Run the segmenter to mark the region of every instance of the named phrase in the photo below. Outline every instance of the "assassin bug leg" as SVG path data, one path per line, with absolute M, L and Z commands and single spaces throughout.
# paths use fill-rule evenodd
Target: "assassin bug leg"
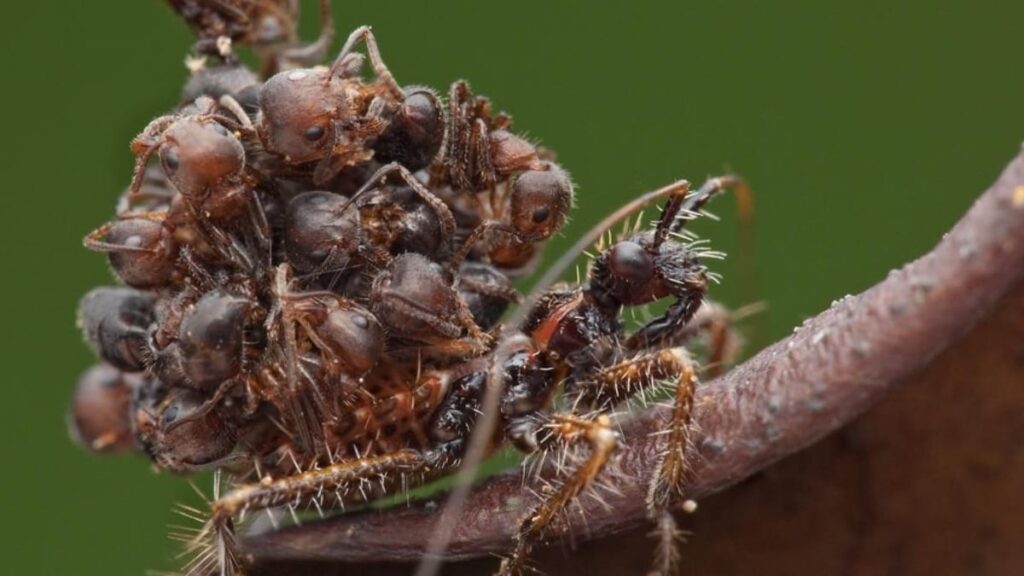
M 607 416 L 601 415 L 591 420 L 572 414 L 559 414 L 551 417 L 551 429 L 549 438 L 541 444 L 541 448 L 549 448 L 556 444 L 570 445 L 580 443 L 589 444 L 590 452 L 576 470 L 572 472 L 554 492 L 544 498 L 541 504 L 534 508 L 518 528 L 515 538 L 515 545 L 512 554 L 503 560 L 499 572 L 500 576 L 515 576 L 524 572 L 526 560 L 533 545 L 559 517 L 579 494 L 591 484 L 607 463 L 618 445 L 618 434 L 611 429 L 611 423 Z

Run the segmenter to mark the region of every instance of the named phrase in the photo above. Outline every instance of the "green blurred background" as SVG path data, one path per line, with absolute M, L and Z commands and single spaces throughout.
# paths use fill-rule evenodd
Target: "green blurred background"
M 681 177 L 697 180 L 729 168 L 746 175 L 757 192 L 756 255 L 760 297 L 771 305 L 762 339 L 775 339 L 840 295 L 861 290 L 930 247 L 1015 153 L 1024 135 L 1024 3 L 862 1 L 844 5 L 818 1 L 761 3 L 695 1 L 610 3 L 521 0 L 517 2 L 334 2 L 341 36 L 360 23 L 374 24 L 385 58 L 400 81 L 444 88 L 461 76 L 515 115 L 517 128 L 556 150 L 578 184 L 579 207 L 561 247 L 623 200 Z M 3 572 L 7 574 L 137 574 L 170 567 L 174 546 L 164 536 L 173 502 L 191 499 L 184 480 L 154 474 L 140 457 L 91 457 L 69 444 L 64 427 L 65 401 L 78 373 L 93 361 L 73 324 L 77 298 L 92 286 L 111 282 L 101 257 L 81 249 L 81 236 L 110 217 L 115 196 L 128 182 L 132 161 L 127 142 L 152 118 L 176 103 L 185 72 L 182 62 L 191 35 L 161 1 L 77 2 L 6 2 L 0 99 L 2 133 L 2 332 L 0 348 L 5 369 L 1 441 L 6 455 L 2 485 Z M 735 254 L 737 230 L 732 202 L 720 201 L 713 207 L 723 222 L 700 224 L 718 247 Z M 717 267 L 726 277 L 716 296 L 732 305 L 744 304 L 734 259 Z M 312 2 L 304 0 L 308 35 L 317 27 Z

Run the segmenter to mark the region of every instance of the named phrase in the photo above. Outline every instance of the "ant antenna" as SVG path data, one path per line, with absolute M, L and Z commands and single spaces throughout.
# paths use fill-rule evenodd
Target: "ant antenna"
M 321 20 L 321 29 L 319 37 L 313 42 L 304 46 L 291 48 L 283 52 L 283 59 L 302 63 L 315 62 L 322 60 L 334 39 L 334 22 L 329 0 L 319 0 Z

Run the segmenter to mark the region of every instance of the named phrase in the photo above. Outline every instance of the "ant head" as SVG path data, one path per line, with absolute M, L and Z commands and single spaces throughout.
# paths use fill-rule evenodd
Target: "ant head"
M 329 192 L 312 191 L 299 194 L 289 202 L 284 225 L 284 237 L 285 253 L 289 263 L 299 272 L 309 273 L 344 269 L 359 249 L 360 225 L 359 213 L 355 205 L 351 205 L 346 197 Z
M 299 164 L 321 159 L 329 154 L 334 144 L 335 122 L 339 115 L 342 91 L 341 80 L 324 69 L 300 69 L 281 72 L 268 79 L 260 91 L 259 98 L 261 112 L 259 122 L 259 134 L 267 151 L 284 158 L 288 163 Z
M 510 222 L 514 229 L 528 239 L 534 241 L 548 238 L 557 232 L 564 224 L 573 202 L 573 187 L 568 174 L 554 163 L 548 163 L 546 170 L 529 170 L 516 177 L 513 183 L 510 201 L 511 209 Z
M 155 295 L 126 287 L 101 287 L 88 292 L 80 302 L 78 312 L 78 324 L 88 341 L 103 359 L 120 369 L 131 372 L 145 370 L 145 349 L 148 328 L 155 320 Z
M 343 365 L 353 373 L 360 374 L 367 372 L 377 364 L 383 352 L 385 341 L 384 331 L 376 317 L 367 310 L 353 303 L 332 300 L 324 307 L 322 320 L 316 327 L 317 333 L 323 342 L 327 344 Z
M 133 386 L 137 385 L 137 381 L 109 364 L 101 363 L 89 368 L 79 379 L 72 396 L 72 400 L 67 419 L 69 434 L 76 443 L 88 450 L 101 453 L 131 451 L 134 447 L 130 418 L 130 406 Z
M 217 411 L 208 409 L 205 404 L 206 398 L 198 392 L 180 388 L 168 388 L 157 379 L 150 379 L 143 383 L 134 396 L 132 403 L 132 423 L 136 439 L 158 467 L 175 472 L 187 472 L 213 466 L 231 453 L 237 442 L 236 432 L 230 424 L 221 418 Z
M 225 178 L 239 174 L 245 168 L 245 153 L 241 142 L 221 123 L 210 119 L 187 117 L 171 125 L 164 133 L 158 148 L 160 163 L 172 184 L 186 197 L 202 198 Z
M 138 157 L 131 188 L 132 194 L 137 194 L 140 190 L 149 158 L 154 154 L 158 155 L 162 167 L 168 179 L 182 195 L 195 199 L 203 199 L 226 178 L 240 174 L 245 167 L 245 152 L 241 141 L 224 125 L 237 126 L 236 120 L 216 114 L 217 104 L 210 97 L 200 97 L 194 103 L 184 107 L 178 115 L 161 117 L 151 122 L 141 134 L 132 141 L 132 150 Z
M 246 328 L 252 311 L 258 307 L 253 301 L 218 289 L 203 295 L 182 317 L 179 338 L 181 357 L 181 367 L 189 383 L 197 388 L 212 391 L 222 382 L 236 376 L 242 367 Z

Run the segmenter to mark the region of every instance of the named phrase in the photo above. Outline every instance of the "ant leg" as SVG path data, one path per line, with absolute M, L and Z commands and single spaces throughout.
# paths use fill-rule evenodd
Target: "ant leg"
M 446 238 L 453 238 L 456 228 L 455 218 L 447 204 L 440 198 L 425 187 L 409 170 L 399 163 L 393 162 L 378 169 L 352 197 L 348 203 L 354 202 L 361 195 L 372 189 L 380 182 L 384 181 L 390 174 L 395 173 L 425 202 L 435 211 L 441 221 L 442 231 Z
M 477 118 L 473 124 L 469 144 L 472 163 L 472 174 L 477 177 L 477 186 L 479 190 L 486 190 L 490 192 L 492 205 L 494 204 L 495 189 L 497 184 L 497 177 L 491 153 L 489 130 L 484 120 Z
M 299 380 L 298 340 L 296 332 L 296 314 L 289 302 L 291 269 L 285 264 L 281 264 L 275 271 L 273 289 L 275 301 L 266 321 L 266 328 L 270 342 L 282 358 L 285 378 L 283 410 L 293 422 L 298 431 L 301 442 L 308 449 L 318 453 L 322 443 L 322 431 L 318 430 L 311 410 L 306 410 L 304 389 Z
M 311 67 L 323 60 L 334 37 L 334 23 L 329 0 L 319 0 L 321 19 L 321 29 L 319 37 L 313 42 L 305 45 L 284 50 L 279 59 L 286 62 L 294 63 L 302 67 Z M 282 68 L 279 62 L 278 67 Z
M 406 316 L 429 325 L 433 329 L 441 336 L 445 338 L 455 340 L 461 338 L 463 326 L 461 322 L 454 322 L 425 312 L 416 307 L 397 300 L 388 304 Z
M 361 26 L 352 32 L 343 46 L 329 72 L 329 77 L 334 75 L 337 68 L 341 62 L 354 48 L 357 42 L 361 40 L 365 43 L 368 55 L 377 78 L 392 94 L 398 101 L 405 100 L 405 93 L 396 81 L 381 57 L 380 51 L 375 38 L 369 26 Z
M 477 281 L 470 278 L 462 277 L 459 281 L 460 287 L 465 287 L 471 291 L 481 295 L 503 299 L 511 303 L 521 303 L 523 297 L 518 291 L 511 287 L 498 286 Z
M 551 434 L 542 441 L 541 448 L 559 443 L 568 446 L 582 441 L 590 445 L 591 453 L 563 484 L 544 499 L 519 526 L 515 539 L 515 547 L 511 556 L 503 559 L 499 573 L 503 576 L 517 575 L 524 572 L 526 560 L 534 543 L 545 535 L 546 531 L 584 489 L 590 486 L 609 460 L 618 445 L 618 435 L 612 430 L 610 419 L 605 415 L 600 415 L 593 419 L 585 419 L 575 415 L 566 414 L 552 416 Z
M 235 523 L 242 520 L 247 512 L 285 506 L 292 510 L 301 505 L 312 505 L 321 510 L 326 505 L 343 508 L 346 503 L 357 499 L 348 493 L 355 487 L 361 494 L 365 486 L 377 486 L 378 482 L 368 483 L 372 479 L 385 479 L 389 474 L 402 476 L 429 471 L 431 459 L 430 455 L 410 450 L 404 450 L 392 454 L 341 461 L 321 468 L 315 465 L 292 475 L 275 478 L 264 476 L 259 482 L 239 485 L 210 504 L 210 516 L 200 533 L 188 546 L 187 552 L 195 553 L 194 559 L 184 568 L 187 574 L 216 574 L 237 576 L 242 574 L 243 564 L 235 532 Z
M 489 334 L 483 334 L 485 339 L 483 343 L 472 338 L 466 338 L 426 344 L 417 343 L 406 347 L 392 346 L 387 352 L 397 361 L 415 361 L 424 357 L 428 357 L 439 361 L 464 360 L 480 357 L 482 353 L 486 352 L 493 337 Z
M 438 165 L 448 164 L 447 179 L 458 190 L 470 189 L 470 184 L 466 157 L 470 126 L 466 109 L 466 103 L 470 94 L 468 84 L 462 80 L 457 80 L 451 85 L 449 91 L 449 105 L 447 135 L 447 139 L 444 162 Z
M 475 245 L 483 241 L 492 233 L 498 233 L 510 236 L 515 239 L 519 240 L 519 235 L 511 226 L 495 220 L 487 220 L 476 227 L 465 240 L 459 250 L 451 259 L 451 267 L 456 268 L 462 264 L 468 257 Z

